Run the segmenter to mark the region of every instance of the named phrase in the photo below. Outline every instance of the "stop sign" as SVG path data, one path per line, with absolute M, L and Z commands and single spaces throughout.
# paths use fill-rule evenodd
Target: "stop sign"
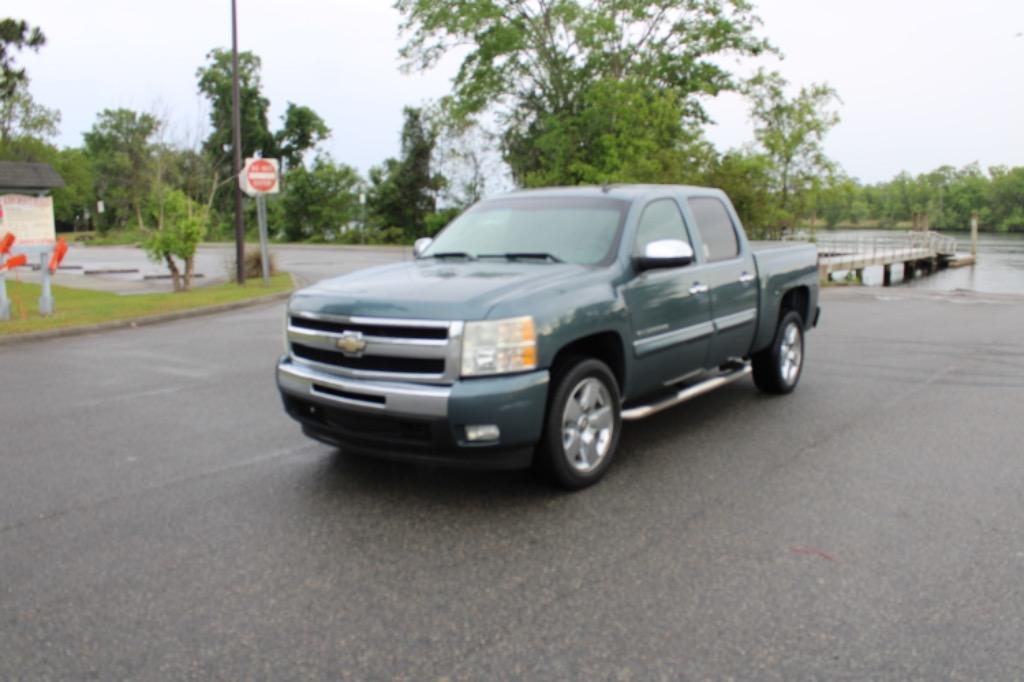
M 256 193 L 269 193 L 277 191 L 278 176 L 276 164 L 270 160 L 260 158 L 251 160 L 246 169 L 246 181 L 250 189 Z

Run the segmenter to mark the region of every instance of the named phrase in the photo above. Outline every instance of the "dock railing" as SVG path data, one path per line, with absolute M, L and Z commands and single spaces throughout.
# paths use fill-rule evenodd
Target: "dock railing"
M 818 232 L 815 236 L 819 262 L 827 260 L 830 270 L 839 269 L 847 264 L 851 267 L 862 267 L 868 264 L 881 264 L 932 258 L 951 257 L 956 254 L 957 243 L 955 238 L 935 232 L 910 231 L 883 235 L 836 235 Z M 791 239 L 800 239 L 801 235 L 796 235 Z

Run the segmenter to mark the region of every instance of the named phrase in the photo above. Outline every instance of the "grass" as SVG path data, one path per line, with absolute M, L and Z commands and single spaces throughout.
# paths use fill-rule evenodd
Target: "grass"
M 288 273 L 278 273 L 272 277 L 269 286 L 264 287 L 259 279 L 244 286 L 228 283 L 197 288 L 187 292 L 124 295 L 58 286 L 52 286 L 56 312 L 46 318 L 38 314 L 39 284 L 7 281 L 7 292 L 12 304 L 10 321 L 0 321 L 0 336 L 84 326 L 220 305 L 288 291 L 292 289 L 292 281 Z
M 95 231 L 63 232 L 57 236 L 64 238 L 67 242 L 97 246 L 116 246 L 120 245 L 137 246 L 142 244 L 149 235 L 137 229 L 131 230 L 112 230 L 105 233 Z

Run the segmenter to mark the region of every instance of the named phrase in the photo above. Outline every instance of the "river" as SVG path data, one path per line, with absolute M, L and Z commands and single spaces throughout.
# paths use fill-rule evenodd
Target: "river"
M 893 279 L 897 286 L 944 291 L 967 290 L 989 293 L 1024 294 L 1024 233 L 1010 234 L 979 233 L 977 263 L 973 266 L 940 270 L 931 275 L 920 275 L 910 282 L 902 283 L 902 266 L 893 266 Z M 895 232 L 884 230 L 832 230 L 818 233 L 850 238 L 880 236 L 892 236 Z M 882 266 L 864 269 L 864 284 L 868 286 L 882 286 Z M 970 232 L 946 232 L 957 238 L 960 252 L 970 253 Z M 843 275 L 837 272 L 834 276 L 837 280 Z

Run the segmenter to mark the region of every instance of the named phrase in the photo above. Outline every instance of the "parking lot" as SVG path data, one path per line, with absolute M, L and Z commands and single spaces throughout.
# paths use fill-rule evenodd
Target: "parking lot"
M 275 390 L 272 369 L 282 344 L 281 304 L 121 331 L 0 348 L 0 679 L 440 679 L 921 678 L 1016 679 L 1024 675 L 1024 459 L 1021 448 L 1024 395 L 1024 298 L 889 289 L 825 290 L 821 326 L 809 335 L 802 385 L 789 397 L 764 397 L 747 380 L 625 428 L 619 457 L 607 478 L 594 488 L 570 495 L 535 482 L 528 473 L 473 473 L 360 459 L 307 440 L 284 414 Z

